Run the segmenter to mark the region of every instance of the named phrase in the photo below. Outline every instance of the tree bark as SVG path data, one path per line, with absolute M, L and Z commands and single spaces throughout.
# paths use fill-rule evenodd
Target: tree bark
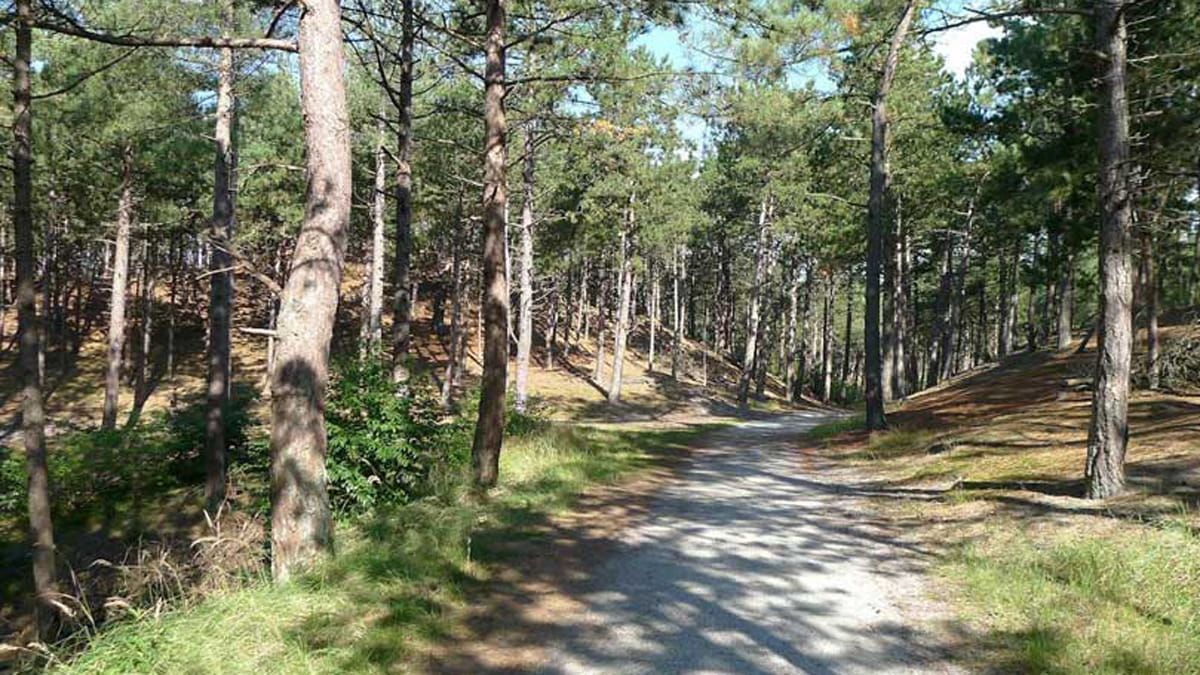
M 631 194 L 626 221 L 626 228 L 621 232 L 619 278 L 620 288 L 617 310 L 617 319 L 614 331 L 613 365 L 607 399 L 611 405 L 620 402 L 626 345 L 628 333 L 633 281 L 633 258 L 630 239 L 634 224 L 634 198 Z
M 605 336 L 607 325 L 607 311 L 606 304 L 609 293 L 609 277 L 601 270 L 602 277 L 596 300 L 597 311 L 596 326 L 596 346 L 592 377 L 593 381 L 598 385 L 602 382 L 605 354 L 606 340 Z
M 533 277 L 534 253 L 533 236 L 536 147 L 532 120 L 527 126 L 524 141 L 523 194 L 520 229 L 520 249 L 519 306 L 515 395 L 515 408 L 523 413 L 527 408 L 529 374 L 533 340 Z
M 832 274 L 828 274 L 823 283 L 825 295 L 822 322 L 822 400 L 828 402 L 831 398 L 833 346 L 833 330 L 834 322 L 833 315 L 836 290 Z
M 127 143 L 123 151 L 121 189 L 117 213 L 117 227 L 113 265 L 106 376 L 102 428 L 110 430 L 115 428 L 119 402 L 122 360 L 125 342 L 125 323 L 129 262 L 129 251 L 132 221 L 133 199 L 133 146 Z
M 447 351 L 447 363 L 443 379 L 441 397 L 441 403 L 443 407 L 449 407 L 453 401 L 453 396 L 461 366 L 459 359 L 459 344 L 463 339 L 464 330 L 462 305 L 463 283 L 461 244 L 456 243 L 453 247 L 453 282 L 450 336 Z M 461 219 L 461 208 L 455 219 Z
M 26 456 L 27 496 L 38 634 L 43 638 L 48 636 L 55 617 L 56 573 L 56 551 L 51 514 L 51 497 L 44 429 L 45 417 L 42 386 L 38 371 L 39 322 L 36 303 L 35 250 L 32 204 L 33 180 L 32 88 L 31 79 L 33 13 L 31 0 L 15 0 L 15 49 L 13 63 L 13 183 L 14 195 L 12 215 L 15 245 L 19 356 L 22 390 L 21 415 L 21 432 Z
M 887 100 L 899 62 L 900 53 L 916 10 L 916 0 L 908 0 L 890 42 L 889 50 L 873 103 L 872 128 L 872 153 L 868 210 L 868 237 L 865 321 L 866 381 L 866 427 L 871 430 L 887 429 L 884 405 L 883 368 L 880 339 L 880 278 L 886 217 L 886 199 L 890 181 L 888 155 L 889 118 L 887 108 Z
M 216 112 L 213 215 L 210 226 L 210 237 L 215 244 L 210 265 L 209 331 L 206 407 L 205 464 L 205 509 L 214 516 L 225 497 L 226 487 L 226 456 L 225 419 L 229 400 L 231 356 L 231 334 L 233 291 L 232 259 L 228 251 L 234 232 L 235 223 L 234 188 L 233 181 L 236 158 L 233 135 L 234 113 L 234 60 L 233 49 L 220 49 L 218 72 L 218 95 Z M 234 27 L 233 0 L 222 0 L 223 31 L 227 37 Z
M 344 76 L 345 64 L 338 0 L 306 0 L 299 27 L 301 100 L 304 113 L 308 179 L 305 218 L 293 252 L 289 274 L 280 299 L 275 367 L 272 378 L 271 437 L 272 568 L 276 581 L 285 582 L 332 546 L 332 524 L 326 482 L 327 441 L 324 414 L 330 343 L 337 309 L 351 205 L 351 167 L 350 124 Z
M 654 373 L 657 353 L 657 330 L 660 317 L 660 285 L 656 266 L 652 264 L 650 274 L 651 291 L 649 315 L 649 339 L 648 372 Z
M 680 285 L 683 265 L 681 259 L 682 255 L 677 245 L 673 252 L 673 316 L 671 378 L 677 382 L 680 378 L 680 372 L 682 345 L 683 322 L 680 291 Z
M 798 394 L 796 384 L 797 324 L 799 316 L 800 277 L 798 269 L 793 268 L 788 298 L 789 304 L 788 324 L 786 342 L 786 356 L 784 361 L 786 397 L 788 401 L 798 401 Z
M 1004 357 L 1014 352 L 1019 296 L 1020 245 L 1014 243 L 1011 260 L 1002 260 L 1000 299 L 999 356 Z
M 1128 439 L 1128 404 L 1132 341 L 1131 216 L 1129 186 L 1129 113 L 1126 92 L 1126 51 L 1125 0 L 1098 0 L 1095 7 L 1097 47 L 1101 55 L 1101 84 L 1099 100 L 1099 144 L 1098 149 L 1101 217 L 1100 252 L 1101 315 L 1098 352 L 1085 471 L 1087 497 L 1095 500 L 1121 494 L 1125 485 L 1124 462 Z
M 412 245 L 412 175 L 411 160 L 413 149 L 412 119 L 413 114 L 414 40 L 414 0 L 400 0 L 402 12 L 399 75 L 399 98 L 397 115 L 396 196 L 396 208 L 393 339 L 393 381 L 403 385 L 409 380 L 408 355 L 411 338 L 411 315 L 414 302 L 411 292 L 412 282 L 410 276 Z
M 841 370 L 841 396 L 845 400 L 850 384 L 851 352 L 853 317 L 853 282 L 849 273 L 846 277 L 846 315 Z M 903 393 L 893 389 L 894 393 Z M 896 345 L 899 346 L 899 340 Z
M 371 249 L 364 294 L 362 325 L 360 336 L 361 349 L 364 354 L 378 351 L 382 341 L 382 324 L 384 285 L 387 171 L 387 158 L 384 136 L 386 130 L 385 109 L 381 107 L 375 158 L 375 169 L 371 213 L 372 230 Z
M 506 0 L 486 0 L 487 26 L 485 81 L 485 145 L 483 209 L 483 279 L 484 293 L 483 310 L 485 327 L 482 381 L 479 410 L 472 451 L 474 481 L 477 487 L 486 488 L 496 485 L 503 440 L 507 378 L 509 301 L 505 254 L 507 194 L 505 182 L 507 124 L 504 99 L 506 84 L 505 64 Z
M 140 338 L 136 364 L 134 393 L 135 399 L 135 412 L 139 411 L 149 394 L 147 382 L 147 373 L 152 345 L 153 319 L 153 298 L 156 281 L 153 264 L 154 248 L 147 239 L 142 246 L 142 275 L 139 287 L 140 305 Z

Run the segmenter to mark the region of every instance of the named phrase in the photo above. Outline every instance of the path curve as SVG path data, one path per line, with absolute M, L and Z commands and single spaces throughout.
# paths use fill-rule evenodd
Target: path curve
M 535 672 L 547 675 L 716 675 L 957 673 L 945 660 L 946 651 L 913 617 L 929 620 L 921 582 L 930 556 L 878 518 L 849 484 L 855 480 L 802 449 L 804 431 L 837 418 L 815 410 L 749 422 L 710 434 L 671 481 L 657 491 L 642 515 L 614 535 L 603 556 L 578 566 L 577 582 L 556 589 L 551 611 L 540 610 L 535 634 L 525 636 L 538 655 L 520 667 L 499 668 L 490 672 Z

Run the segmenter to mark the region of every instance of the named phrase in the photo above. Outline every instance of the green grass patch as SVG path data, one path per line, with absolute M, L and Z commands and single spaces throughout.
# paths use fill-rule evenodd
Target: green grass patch
M 82 674 L 135 673 L 253 673 L 257 675 L 304 673 L 391 673 L 405 670 L 404 663 L 418 644 L 447 636 L 455 613 L 512 556 L 507 542 L 539 536 L 535 527 L 553 513 L 569 507 L 587 486 L 619 479 L 662 460 L 711 427 L 701 426 L 669 431 L 628 431 L 545 424 L 505 443 L 499 487 L 487 498 L 472 497 L 462 475 L 447 476 L 428 496 L 338 527 L 339 554 L 312 574 L 281 589 L 264 582 L 209 597 L 193 606 L 157 617 L 143 616 L 105 628 L 62 672 Z
M 1180 526 L 1146 527 L 1123 528 L 1118 534 L 1075 534 L 1045 544 L 1015 534 L 967 547 L 946 566 L 945 575 L 961 584 L 963 599 L 974 624 L 982 628 L 980 659 L 996 672 L 1096 675 L 1121 673 L 1168 674 L 1200 673 L 1200 539 Z
M 859 431 L 865 428 L 865 416 L 856 416 L 820 425 L 809 431 L 807 435 L 814 440 L 827 440 L 848 433 Z

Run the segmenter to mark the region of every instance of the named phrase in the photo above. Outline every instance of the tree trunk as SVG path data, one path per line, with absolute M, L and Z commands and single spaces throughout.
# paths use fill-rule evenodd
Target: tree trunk
M 798 400 L 796 380 L 797 332 L 797 324 L 799 317 L 800 278 L 798 269 L 793 269 L 788 298 L 789 304 L 788 324 L 786 340 L 786 354 L 784 362 L 786 399 L 793 402 Z
M 1088 497 L 1094 499 L 1111 497 L 1121 493 L 1125 485 L 1124 463 L 1128 437 L 1128 404 L 1132 341 L 1131 216 L 1128 180 L 1129 144 L 1129 115 L 1126 94 L 1126 53 L 1125 0 L 1099 0 L 1095 6 L 1097 46 L 1102 58 L 1101 86 L 1099 100 L 1099 166 L 1101 215 L 1100 258 L 1101 313 L 1099 344 L 1085 472 Z
M 503 440 L 507 378 L 509 301 L 505 254 L 507 195 L 505 182 L 507 125 L 504 100 L 506 84 L 505 65 L 506 0 L 486 0 L 487 26 L 485 88 L 485 143 L 483 217 L 484 352 L 479 411 L 472 450 L 474 483 L 481 488 L 494 486 L 498 480 L 499 461 Z
M 1074 301 L 1074 255 L 1067 255 L 1065 261 L 1065 268 L 1061 273 L 1057 288 L 1058 303 L 1057 326 L 1057 349 L 1062 350 L 1068 349 L 1071 341 L 1072 321 L 1072 312 Z
M 228 252 L 234 232 L 235 216 L 233 179 L 236 159 L 233 134 L 234 100 L 234 58 L 232 49 L 221 49 L 218 71 L 218 96 L 216 113 L 213 216 L 210 227 L 210 237 L 214 243 L 210 272 L 209 333 L 206 408 L 205 473 L 205 509 L 214 516 L 226 493 L 226 454 L 225 419 L 229 400 L 231 356 L 231 333 L 233 292 L 232 259 Z M 227 35 L 233 30 L 234 18 L 233 0 L 223 0 L 223 31 Z
M 384 285 L 386 198 L 387 182 L 386 176 L 387 158 L 384 136 L 386 129 L 386 123 L 384 119 L 385 109 L 381 107 L 375 158 L 375 170 L 371 217 L 372 226 L 371 251 L 364 294 L 362 325 L 360 336 L 360 346 L 363 353 L 377 352 L 381 344 Z
M 561 297 L 559 282 L 557 279 L 552 282 L 550 322 L 548 334 L 545 365 L 548 370 L 552 370 L 556 368 L 560 327 Z
M 897 199 L 896 218 L 896 242 L 893 252 L 895 260 L 896 280 L 893 292 L 893 357 L 891 391 L 893 398 L 902 398 L 908 394 L 910 387 L 906 373 L 909 311 L 908 301 L 910 286 L 908 275 L 908 229 L 902 220 L 900 199 Z
M 890 180 L 887 152 L 889 119 L 886 102 L 898 66 L 900 54 L 916 9 L 916 0 L 908 0 L 891 40 L 887 57 L 874 99 L 872 121 L 872 153 L 868 210 L 868 238 L 865 321 L 866 378 L 866 427 L 871 430 L 879 430 L 887 427 L 884 405 L 883 368 L 880 339 L 880 285 L 884 232 L 886 224 L 886 199 Z
M 412 245 L 412 175 L 411 160 L 413 149 L 412 122 L 413 118 L 414 30 L 414 0 L 400 0 L 402 9 L 399 75 L 400 80 L 397 125 L 396 184 L 396 208 L 393 341 L 393 381 L 403 385 L 409 380 L 408 355 L 411 338 L 411 316 L 414 299 L 411 293 L 412 282 L 410 276 Z
M 601 271 L 602 277 L 596 301 L 597 312 L 596 325 L 597 330 L 595 356 L 593 367 L 592 379 L 598 386 L 602 380 L 605 356 L 606 338 L 605 338 L 607 319 L 606 304 L 609 293 L 609 277 Z
M 284 582 L 332 546 L 332 526 L 325 471 L 327 443 L 324 415 L 330 344 L 337 309 L 351 205 L 351 169 L 350 124 L 344 76 L 345 64 L 338 0 L 306 0 L 299 28 L 299 67 L 305 125 L 308 179 L 305 218 L 292 255 L 290 270 L 280 301 L 277 333 L 276 364 L 272 377 L 271 438 L 272 567 L 276 581 Z
M 683 322 L 680 292 L 680 285 L 682 270 L 681 254 L 677 245 L 673 252 L 673 324 L 672 347 L 671 378 L 677 382 L 680 378 L 680 364 L 681 358 Z
M 841 369 L 841 395 L 845 400 L 850 384 L 850 369 L 853 317 L 853 282 L 851 276 L 847 274 L 846 281 L 846 316 Z M 894 389 L 897 394 L 903 393 Z M 899 347 L 899 340 L 896 345 Z
M 823 284 L 825 293 L 822 325 L 822 400 L 827 402 L 831 399 L 833 344 L 833 328 L 834 324 L 833 315 L 836 291 L 833 276 L 828 274 Z
M 156 281 L 153 265 L 154 249 L 147 239 L 143 243 L 142 266 L 142 274 L 139 291 L 140 301 L 140 337 L 135 374 L 134 394 L 135 398 L 135 414 L 149 396 L 147 372 L 152 344 L 153 318 L 153 298 Z
M 805 270 L 805 286 L 800 323 L 803 332 L 800 339 L 799 352 L 799 359 L 795 400 L 799 401 L 803 396 L 805 389 L 810 385 L 810 365 L 812 361 L 811 355 L 814 347 L 814 332 L 812 322 L 812 298 L 814 286 L 814 265 L 810 259 Z
M 123 354 L 125 343 L 125 320 L 129 262 L 129 255 L 133 202 L 133 146 L 127 143 L 123 151 L 121 189 L 117 214 L 117 227 L 113 265 L 106 376 L 102 428 L 110 430 L 115 428 L 118 411 Z
M 660 317 L 660 285 L 656 266 L 651 264 L 650 281 L 651 286 L 650 295 L 649 322 L 649 339 L 648 372 L 653 373 L 655 369 L 655 363 L 657 352 L 657 330 Z
M 1018 304 L 1019 306 L 1019 244 L 1013 246 L 1012 257 L 1010 261 L 1002 260 L 1000 299 L 999 356 L 1003 357 L 1012 353 L 1014 349 Z
M 897 398 L 896 385 L 897 374 L 896 370 L 897 348 L 897 318 L 899 310 L 897 300 L 899 289 L 897 255 L 898 251 L 897 238 L 897 226 L 889 220 L 885 226 L 882 257 L 883 272 L 882 285 L 882 314 L 881 318 L 882 326 L 881 344 L 882 364 L 882 389 L 884 401 L 891 401 Z
M 516 410 L 523 412 L 527 409 L 528 383 L 533 337 L 533 274 L 534 256 L 533 233 L 535 181 L 535 155 L 536 149 L 533 122 L 527 124 L 524 142 L 523 192 L 520 231 L 520 248 L 519 305 L 515 399 Z
M 1156 390 L 1160 387 L 1159 366 L 1158 296 L 1158 284 L 1156 266 L 1154 233 L 1150 230 L 1148 221 L 1141 231 L 1141 241 L 1143 272 L 1143 292 L 1146 327 L 1146 361 L 1147 385 L 1149 389 Z
M 760 331 L 762 292 L 767 263 L 769 230 L 768 213 L 768 197 L 764 196 L 761 201 L 755 255 L 755 264 L 753 281 L 747 315 L 747 336 L 737 393 L 739 407 L 745 410 L 748 405 L 749 389 L 754 373 L 754 365 L 757 354 Z
M 464 329 L 462 311 L 463 280 L 461 246 L 456 243 L 453 247 L 453 282 L 450 337 L 447 350 L 447 363 L 442 384 L 441 403 L 443 407 L 449 407 L 453 401 L 453 394 L 461 367 L 459 360 L 459 344 L 463 339 Z M 461 216 L 461 208 L 459 213 L 456 217 L 457 221 Z
M 47 638 L 55 616 L 56 575 L 55 564 L 56 553 L 51 516 L 51 497 L 44 430 L 45 416 L 42 387 L 38 374 L 39 323 L 36 306 L 35 251 L 32 204 L 33 181 L 31 100 L 32 96 L 31 74 L 33 13 L 31 0 L 15 0 L 15 48 L 13 64 L 13 182 L 14 196 L 12 214 L 15 244 L 19 358 L 22 387 L 21 432 L 26 455 L 27 501 L 32 549 L 32 566 L 39 638 Z
M 621 236 L 619 276 L 620 289 L 617 310 L 617 319 L 614 331 L 613 365 L 608 394 L 608 400 L 611 405 L 620 402 L 626 345 L 629 327 L 630 306 L 632 294 L 633 278 L 633 258 L 630 239 L 634 224 L 634 197 L 630 196 L 629 212 L 626 217 L 626 227 Z

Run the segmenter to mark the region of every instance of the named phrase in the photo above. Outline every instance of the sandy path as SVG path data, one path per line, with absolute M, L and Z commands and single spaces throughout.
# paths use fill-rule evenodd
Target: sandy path
M 801 413 L 749 423 L 711 434 L 671 481 L 659 488 L 638 517 L 608 536 L 602 554 L 560 558 L 557 565 L 575 567 L 555 584 L 526 585 L 536 597 L 517 601 L 498 622 L 507 623 L 510 635 L 524 633 L 518 661 L 501 658 L 493 668 L 473 660 L 474 672 L 536 672 L 555 675 L 632 674 L 758 674 L 952 673 L 935 638 L 913 622 L 925 613 L 921 586 L 927 554 L 874 518 L 860 497 L 840 485 L 851 479 L 798 449 L 801 432 L 830 419 L 825 413 Z M 485 651 L 500 657 L 513 641 L 485 642 Z M 555 546 L 570 547 L 569 534 L 560 533 Z

